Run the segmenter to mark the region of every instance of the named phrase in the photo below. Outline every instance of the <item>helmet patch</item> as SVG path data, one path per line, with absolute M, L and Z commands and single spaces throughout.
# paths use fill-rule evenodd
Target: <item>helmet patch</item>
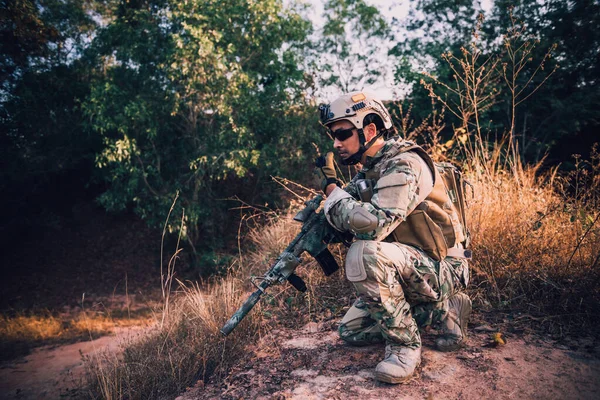
M 366 97 L 363 93 L 360 93 L 353 95 L 351 98 L 354 103 L 356 103 L 362 101 L 366 99 Z

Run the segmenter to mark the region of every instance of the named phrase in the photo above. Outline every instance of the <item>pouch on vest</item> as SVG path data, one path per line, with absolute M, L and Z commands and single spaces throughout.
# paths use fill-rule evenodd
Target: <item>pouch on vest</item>
M 394 230 L 393 235 L 394 240 L 401 243 L 411 245 L 420 248 L 429 256 L 437 261 L 441 261 L 447 256 L 448 246 L 442 230 L 438 224 L 433 220 L 428 211 L 431 211 L 431 203 L 424 201 L 407 217 L 405 222 L 401 224 Z M 440 210 L 442 213 L 447 215 L 444 211 Z M 434 213 L 440 215 L 442 214 Z
M 372 180 L 368 179 L 361 179 L 356 181 L 356 186 L 358 191 L 359 197 L 362 202 L 371 202 L 373 194 L 373 184 Z
M 434 175 L 434 188 L 423 202 L 419 204 L 393 232 L 388 238 L 398 242 L 414 246 L 421 249 L 434 259 L 440 261 L 448 255 L 448 249 L 454 247 L 457 243 L 462 243 L 464 249 L 468 249 L 470 236 L 466 223 L 466 214 L 465 187 L 467 183 L 459 169 L 451 163 L 434 163 L 430 156 L 421 147 L 406 141 L 395 145 L 395 151 L 390 153 L 392 158 L 404 152 L 414 152 L 425 162 Z M 374 191 L 378 193 L 379 186 L 388 190 L 384 195 L 383 204 L 377 204 L 382 207 L 398 209 L 400 205 L 399 197 L 403 197 L 400 188 L 407 182 L 399 182 L 395 177 L 391 185 L 384 181 L 389 177 L 368 176 L 374 174 L 375 170 L 366 171 L 366 178 L 374 179 L 377 183 Z
M 434 163 L 431 157 L 419 146 L 405 141 L 404 146 L 399 146 L 397 154 L 408 152 L 414 152 L 427 164 L 430 170 L 434 175 L 434 188 L 427 197 L 392 233 L 393 240 L 420 248 L 431 257 L 437 260 L 447 257 L 449 249 L 461 242 L 466 250 L 468 243 L 468 235 L 465 224 L 466 223 L 464 193 L 465 182 L 459 169 L 450 163 Z

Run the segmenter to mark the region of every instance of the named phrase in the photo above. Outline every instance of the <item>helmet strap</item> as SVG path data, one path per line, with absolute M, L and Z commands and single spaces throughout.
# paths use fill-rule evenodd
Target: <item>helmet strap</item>
M 357 129 L 360 146 L 362 147 L 365 145 L 366 141 L 365 134 L 364 136 L 364 131 L 361 127 L 360 129 Z
M 343 165 L 354 165 L 360 162 L 364 153 L 368 150 L 377 139 L 382 136 L 382 132 L 380 132 L 367 143 L 365 138 L 363 128 L 357 130 L 359 139 L 360 147 L 358 151 L 352 155 L 345 159 L 343 159 L 339 162 Z

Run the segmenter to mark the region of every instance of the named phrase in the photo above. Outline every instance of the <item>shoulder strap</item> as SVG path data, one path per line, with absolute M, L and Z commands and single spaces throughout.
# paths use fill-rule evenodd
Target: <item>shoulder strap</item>
M 401 142 L 397 142 L 398 151 L 395 155 L 411 151 L 416 153 L 424 160 L 430 169 L 433 177 L 433 182 L 435 185 L 436 175 L 436 170 L 434 162 L 427 152 L 420 146 L 410 141 L 403 141 Z

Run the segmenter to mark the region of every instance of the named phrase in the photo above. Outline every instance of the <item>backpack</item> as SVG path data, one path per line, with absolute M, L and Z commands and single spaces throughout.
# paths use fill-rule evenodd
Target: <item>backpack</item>
M 466 215 L 466 209 L 468 206 L 466 195 L 467 186 L 470 186 L 473 195 L 473 187 L 465 178 L 460 168 L 449 162 L 436 162 L 434 164 L 440 174 L 445 186 L 448 196 L 458 211 L 460 222 L 463 226 L 465 239 L 462 243 L 464 249 L 469 249 L 470 247 L 471 236 Z

